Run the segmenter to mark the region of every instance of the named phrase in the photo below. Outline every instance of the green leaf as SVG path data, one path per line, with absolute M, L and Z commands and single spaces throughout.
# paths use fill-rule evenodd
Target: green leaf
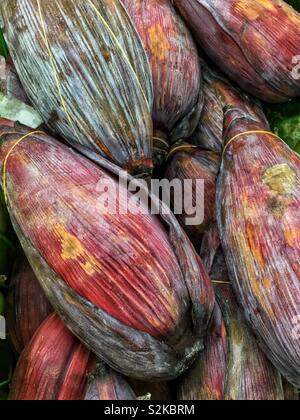
M 271 126 L 271 129 L 289 145 L 292 149 L 298 153 L 300 153 L 300 99 L 296 99 L 286 104 L 265 105 L 265 110 Z
M 291 5 L 294 9 L 300 12 L 300 0 L 286 0 L 287 3 Z
M 5 41 L 3 34 L 3 33 L 0 29 L 0 55 L 4 56 L 6 60 L 7 58 L 8 57 L 9 53 L 6 42 Z
M 16 98 L 5 95 L 0 91 L 0 117 L 14 121 L 17 121 L 26 126 L 34 129 L 40 126 L 43 122 L 41 116 L 30 106 L 24 103 Z

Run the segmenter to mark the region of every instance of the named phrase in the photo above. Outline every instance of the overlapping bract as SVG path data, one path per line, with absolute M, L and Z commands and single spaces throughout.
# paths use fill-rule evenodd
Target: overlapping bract
M 230 276 L 240 304 L 244 311 L 246 317 L 267 356 L 286 378 L 296 387 L 300 385 L 300 344 L 298 327 L 300 292 L 300 267 L 299 263 L 300 251 L 300 158 L 280 139 L 268 131 L 268 126 L 256 115 L 246 114 L 243 107 L 228 107 L 225 116 L 224 141 L 226 147 L 217 188 L 217 211 L 219 230 Z
M 151 74 L 147 56 L 139 37 L 124 8 L 119 0 L 80 0 L 75 2 L 67 0 L 18 0 L 12 1 L 1 2 L 1 10 L 6 31 L 6 37 L 14 63 L 22 83 L 33 105 L 40 113 L 49 129 L 67 140 L 73 145 L 80 144 L 100 153 L 116 163 L 132 172 L 150 171 L 152 167 L 152 127 L 151 112 L 153 99 Z
M 11 387 L 10 400 L 83 400 L 87 389 L 88 381 L 88 376 L 94 369 L 96 362 L 94 357 L 68 330 L 57 316 L 53 314 L 42 324 L 20 357 L 14 376 Z
M 10 280 L 9 289 L 7 297 L 7 306 L 6 310 L 7 322 L 7 327 L 9 334 L 9 340 L 15 351 L 20 354 L 29 342 L 38 328 L 42 323 L 53 311 L 46 297 L 25 257 L 22 255 L 16 260 L 14 270 Z
M 285 2 L 280 0 L 175 0 L 175 4 L 185 19 L 188 26 L 192 29 L 195 36 L 201 46 L 214 62 L 237 83 L 245 90 L 268 102 L 285 102 L 292 98 L 300 95 L 299 59 L 300 29 L 300 14 Z
M 1 150 L 1 160 L 7 164 L 4 170 L 6 177 L 5 188 L 10 215 L 21 243 L 35 273 L 55 310 L 61 315 L 70 329 L 98 356 L 119 372 L 141 379 L 168 379 L 179 375 L 192 361 L 202 347 L 203 339 L 214 305 L 214 294 L 203 264 L 173 215 L 169 213 L 162 216 L 169 229 L 165 228 L 159 217 L 152 215 L 144 203 L 143 212 L 122 214 L 119 209 L 135 199 L 123 184 L 118 184 L 118 176 L 127 175 L 103 158 L 98 165 L 61 144 L 45 134 L 30 134 L 30 130 L 20 126 L 10 127 L 4 126 L 0 133 L 3 143 Z M 110 198 L 116 200 L 116 208 L 106 207 L 106 200 L 101 197 L 108 185 Z M 16 144 L 26 133 L 28 137 Z
M 153 119 L 155 131 L 154 139 L 155 143 L 159 148 L 159 141 L 156 136 L 171 143 L 188 137 L 195 129 L 201 112 L 203 99 L 202 82 L 202 76 L 197 48 L 189 31 L 169 0 L 125 0 L 123 2 L 137 29 L 148 55 L 152 73 L 154 92 L 154 98 Z

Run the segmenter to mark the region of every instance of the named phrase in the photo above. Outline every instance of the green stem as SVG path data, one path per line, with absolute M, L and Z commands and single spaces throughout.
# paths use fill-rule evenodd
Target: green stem
M 5 381 L 0 383 L 0 388 L 4 388 L 3 387 L 8 385 L 10 383 L 10 379 L 9 379 Z

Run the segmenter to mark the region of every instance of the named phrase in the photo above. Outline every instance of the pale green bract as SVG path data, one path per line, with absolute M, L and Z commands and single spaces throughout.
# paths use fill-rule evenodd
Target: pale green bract
M 22 124 L 34 129 L 40 126 L 44 122 L 38 112 L 31 107 L 27 105 L 15 98 L 7 96 L 0 92 L 0 117 L 14 121 Z

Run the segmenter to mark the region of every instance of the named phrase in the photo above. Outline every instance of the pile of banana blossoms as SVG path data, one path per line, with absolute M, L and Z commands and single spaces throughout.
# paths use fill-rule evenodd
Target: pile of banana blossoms
M 48 0 L 19 0 L 12 2 L 9 0 L 1 2 L 0 8 L 5 28 L 5 35 L 13 61 L 23 86 L 33 105 L 41 115 L 49 130 L 67 140 L 74 146 L 79 144 L 97 152 L 133 173 L 149 172 L 152 168 L 152 141 L 153 131 L 151 115 L 153 96 L 151 73 L 146 53 L 138 35 L 121 2 L 117 0 L 81 0 L 74 2 L 67 0 L 52 1 Z
M 21 106 L 14 96 L 34 106 L 37 127 L 43 122 L 55 139 L 39 129 L 34 130 L 8 120 L 0 120 L 0 168 L 4 197 L 13 225 L 29 263 L 23 257 L 13 274 L 7 297 L 7 312 L 11 343 L 16 353 L 21 353 L 11 386 L 10 399 L 131 400 L 161 397 L 172 398 L 172 386 L 166 382 L 182 375 L 178 383 L 178 399 L 249 400 L 291 400 L 299 398 L 294 388 L 300 388 L 299 304 L 300 300 L 300 160 L 270 128 L 260 103 L 249 94 L 269 102 L 285 102 L 300 95 L 299 68 L 300 15 L 282 0 L 188 0 L 184 1 L 122 0 L 92 0 L 71 2 L 67 0 L 3 0 L 0 5 L 7 40 L 15 67 L 24 88 L 24 93 L 11 63 L 1 73 L 1 118 L 3 109 Z M 191 206 L 203 205 L 203 219 L 194 226 L 187 226 L 186 221 L 191 215 L 186 209 L 176 218 L 158 198 L 146 190 L 146 182 L 134 180 L 130 175 L 149 176 L 155 161 L 159 173 L 172 182 L 204 179 L 204 190 L 199 193 L 194 184 L 190 194 Z M 189 28 L 206 54 L 230 79 L 210 67 L 200 58 Z M 144 195 L 141 201 L 127 187 L 129 181 Z M 174 212 L 178 203 L 174 194 L 172 204 Z M 3 298 L 1 294 L 0 315 L 3 311 Z M 295 135 L 285 123 L 289 135 Z M 74 149 L 62 143 L 65 139 Z
M 300 292 L 299 281 L 300 274 L 297 262 L 300 253 L 299 206 L 299 156 L 288 148 L 282 141 L 269 131 L 270 127 L 259 103 L 232 86 L 223 76 L 205 66 L 204 77 L 206 88 L 204 112 L 201 118 L 199 128 L 193 138 L 194 142 L 207 149 L 222 153 L 222 163 L 217 188 L 217 217 L 221 239 L 232 284 L 245 317 L 258 340 L 260 346 L 271 361 L 288 381 L 298 388 L 299 384 L 299 348 L 298 329 Z M 209 132 L 215 109 L 218 116 L 211 132 Z M 221 128 L 220 120 L 224 120 L 224 127 Z
M 73 333 L 99 357 L 116 370 L 138 379 L 171 379 L 181 374 L 193 361 L 203 346 L 203 341 L 215 302 L 213 289 L 200 258 L 175 218 L 156 197 L 148 197 L 152 204 L 160 210 L 161 216 L 152 216 L 146 206 L 139 215 L 133 212 L 123 215 L 119 208 L 134 202 L 134 197 L 118 181 L 118 177 L 129 177 L 126 173 L 90 151 L 90 156 L 97 164 L 41 132 L 32 132 L 24 127 L 4 121 L 0 131 L 2 142 L 0 157 L 5 175 L 4 186 L 10 216 L 25 253 L 48 299 Z M 116 204 L 115 211 L 111 208 L 106 209 L 106 200 L 101 200 L 101 192 L 108 184 L 110 189 L 110 203 Z
M 299 331 L 298 327 L 299 313 L 299 273 L 297 261 L 299 256 L 299 157 L 288 148 L 282 141 L 270 132 L 270 128 L 260 104 L 231 85 L 223 76 L 205 66 L 204 70 L 205 90 L 205 98 L 204 111 L 200 121 L 199 128 L 193 137 L 194 142 L 205 148 L 222 154 L 222 164 L 217 189 L 217 209 L 218 223 L 231 281 L 244 315 L 262 350 L 288 381 L 299 388 Z M 217 314 L 211 328 L 211 341 L 217 336 L 217 348 L 222 349 L 223 343 L 221 338 L 222 324 Z M 220 394 L 221 381 L 215 388 L 215 397 Z M 219 266 L 215 273 L 223 270 Z M 213 120 L 214 114 L 220 118 Z M 224 118 L 225 128 L 221 124 Z M 216 278 L 213 272 L 210 278 Z
M 300 14 L 283 0 L 277 0 L 175 0 L 174 2 L 194 34 L 200 45 L 210 57 L 231 79 L 237 83 L 246 91 L 268 102 L 286 102 L 290 99 L 300 95 L 299 61 L 300 27 Z

